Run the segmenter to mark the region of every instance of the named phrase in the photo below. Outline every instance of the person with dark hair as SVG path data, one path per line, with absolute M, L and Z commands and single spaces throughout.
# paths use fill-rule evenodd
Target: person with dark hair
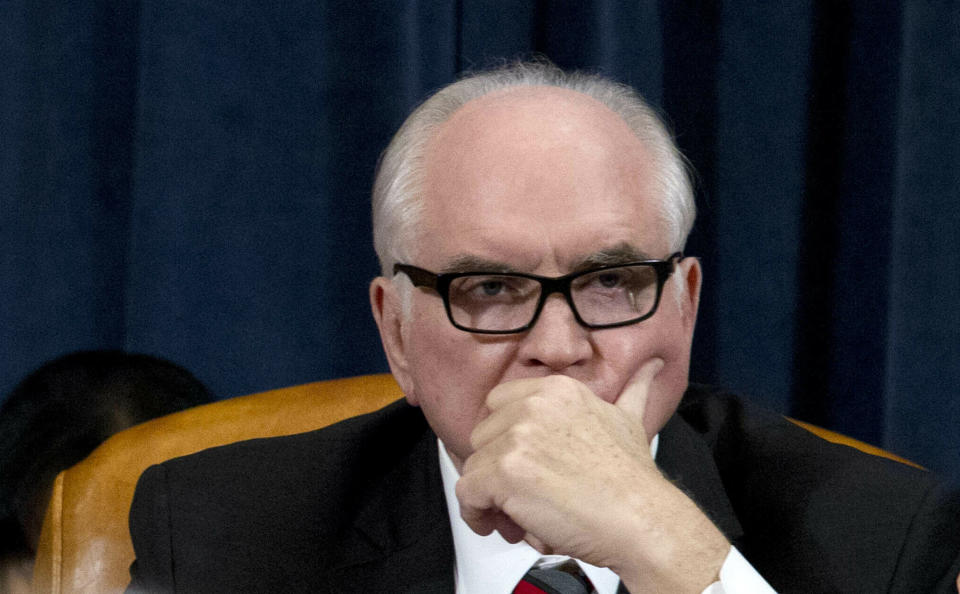
M 11 593 L 29 590 L 33 561 L 50 490 L 57 474 L 78 462 L 114 433 L 147 420 L 212 401 L 213 397 L 207 388 L 187 370 L 169 361 L 151 356 L 110 350 L 74 352 L 46 363 L 23 379 L 0 405 L 0 592 Z

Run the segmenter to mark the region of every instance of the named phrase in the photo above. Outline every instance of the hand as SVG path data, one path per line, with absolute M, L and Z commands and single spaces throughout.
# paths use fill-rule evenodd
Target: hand
M 651 383 L 664 362 L 654 359 L 643 366 L 613 405 L 601 400 L 582 383 L 562 375 L 512 381 L 499 385 L 486 397 L 490 415 L 476 426 L 470 438 L 474 452 L 465 462 L 456 490 L 463 518 L 479 535 L 497 530 L 510 542 L 524 539 L 541 552 L 567 554 L 599 566 L 611 567 L 635 594 L 657 586 L 665 591 L 701 590 L 715 579 L 730 544 L 695 504 L 661 475 L 651 456 L 642 421 Z

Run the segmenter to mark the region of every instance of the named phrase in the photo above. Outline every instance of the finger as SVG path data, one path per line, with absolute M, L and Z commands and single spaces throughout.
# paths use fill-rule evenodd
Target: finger
M 461 517 L 473 531 L 482 536 L 490 534 L 496 527 L 496 520 L 495 515 L 497 511 L 489 494 L 477 489 L 476 483 L 465 477 L 460 477 L 455 486 L 455 492 L 459 505 Z
M 496 531 L 509 543 L 514 544 L 524 539 L 525 531 L 506 514 L 502 512 L 497 512 L 495 518 Z
M 629 415 L 637 419 L 643 418 L 648 398 L 651 383 L 664 366 L 664 361 L 658 358 L 654 358 L 644 364 L 637 372 L 632 380 L 623 390 L 616 401 L 615 406 Z
M 553 555 L 553 549 L 547 545 L 537 537 L 527 532 L 523 537 L 523 538 L 529 545 L 543 555 Z
M 507 542 L 516 543 L 523 539 L 525 530 L 515 523 L 507 514 L 493 506 L 478 507 L 467 501 L 465 496 L 460 502 L 460 514 L 465 523 L 476 533 L 482 536 L 490 535 L 495 529 Z
M 490 534 L 497 528 L 496 511 L 487 509 L 477 509 L 461 506 L 461 517 L 468 526 L 476 533 L 482 536 L 486 536 Z
M 470 436 L 471 444 L 475 451 L 479 449 L 525 419 L 529 420 L 539 418 L 550 411 L 543 411 L 544 398 L 549 399 L 578 387 L 583 388 L 582 384 L 564 376 L 547 376 L 549 377 L 528 378 L 506 382 L 497 386 L 488 394 L 486 404 L 487 415 L 482 418 L 473 429 Z
M 517 385 L 528 380 L 516 380 L 497 385 L 487 395 L 477 424 L 471 434 L 472 448 L 477 449 L 482 444 L 495 437 L 496 429 L 488 428 L 483 432 L 486 436 L 477 441 L 476 435 L 479 428 L 487 422 L 494 413 L 513 402 L 523 399 L 535 391 L 531 386 Z
M 528 420 L 537 416 L 536 410 L 536 403 L 531 402 L 527 397 L 512 402 L 494 411 L 477 423 L 470 435 L 470 442 L 475 453 L 507 432 Z
M 497 517 L 503 515 L 498 504 L 496 495 L 499 483 L 491 465 L 489 456 L 485 457 L 474 453 L 465 463 L 462 475 L 455 485 L 455 494 L 459 504 L 461 517 L 475 533 L 485 536 L 505 524 L 503 518 Z
M 524 539 L 527 533 L 506 514 L 501 511 L 492 509 L 480 510 L 461 508 L 461 517 L 474 532 L 481 536 L 487 536 L 495 530 L 509 543 L 514 544 Z
M 497 385 L 488 393 L 485 402 L 488 409 L 494 411 L 506 406 L 511 403 L 525 398 L 540 391 L 541 390 L 542 378 L 525 378 L 505 382 Z

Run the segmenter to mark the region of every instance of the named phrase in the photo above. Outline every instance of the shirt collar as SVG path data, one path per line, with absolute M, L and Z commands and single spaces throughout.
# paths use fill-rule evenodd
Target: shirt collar
M 506 541 L 495 531 L 487 536 L 478 535 L 461 519 L 458 500 L 455 494 L 455 486 L 459 475 L 442 441 L 438 440 L 440 469 L 451 527 L 455 553 L 456 594 L 480 594 L 499 593 L 508 594 L 533 564 L 540 558 L 541 554 L 523 541 L 513 544 Z M 616 594 L 620 579 L 610 569 L 598 567 L 576 560 L 599 594 Z M 651 442 L 651 452 L 655 460 L 659 438 L 657 434 Z

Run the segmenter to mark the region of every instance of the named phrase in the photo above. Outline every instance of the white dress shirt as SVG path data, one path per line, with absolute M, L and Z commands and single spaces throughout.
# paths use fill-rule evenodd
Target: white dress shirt
M 510 594 L 518 582 L 542 555 L 524 541 L 512 544 L 503 539 L 496 530 L 486 537 L 474 532 L 461 517 L 459 503 L 455 494 L 455 485 L 460 476 L 442 442 L 438 439 L 440 468 L 451 527 L 455 553 L 456 594 Z M 770 594 L 775 592 L 737 550 L 732 545 L 720 572 L 720 580 L 706 588 L 702 594 Z M 610 569 L 594 566 L 576 559 L 575 560 L 595 587 L 597 594 L 616 594 L 620 580 Z M 655 459 L 659 438 L 657 434 L 651 442 L 651 453 Z

